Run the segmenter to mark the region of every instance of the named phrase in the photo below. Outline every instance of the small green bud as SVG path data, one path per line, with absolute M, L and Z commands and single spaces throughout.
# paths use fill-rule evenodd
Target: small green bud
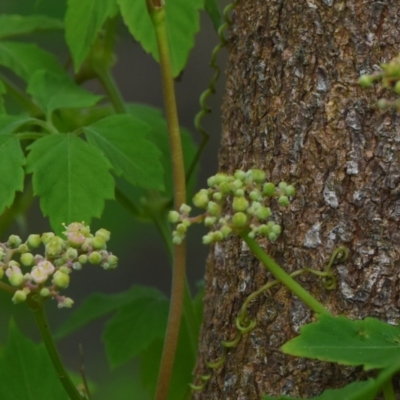
M 212 196 L 213 199 L 217 201 L 220 201 L 222 198 L 223 197 L 221 193 L 219 192 L 215 192 Z
M 58 303 L 58 308 L 71 308 L 74 303 L 74 301 L 70 298 L 65 297 L 61 299 L 60 299 Z
M 296 191 L 293 185 L 288 185 L 285 189 L 285 191 L 284 189 L 286 195 L 290 197 L 294 197 L 296 192 Z
M 379 99 L 377 103 L 378 108 L 382 110 L 386 110 L 389 106 L 390 103 L 385 99 Z
M 208 227 L 212 226 L 216 221 L 217 220 L 216 217 L 206 217 L 204 221 L 204 225 Z
M 69 275 L 71 272 L 70 268 L 68 266 L 64 265 L 65 266 L 61 266 L 59 269 L 59 271 L 63 272 L 65 274 Z
M 70 280 L 70 279 L 69 275 L 59 270 L 54 273 L 52 281 L 56 286 L 60 288 L 64 288 L 68 287 Z
M 22 244 L 18 246 L 18 252 L 22 254 L 25 253 L 29 252 L 29 248 L 27 244 Z
M 234 174 L 234 176 L 235 178 L 243 181 L 245 179 L 246 175 L 246 173 L 244 171 L 240 170 L 236 170 Z
M 187 228 L 184 224 L 180 223 L 182 224 L 178 224 L 176 228 L 176 232 L 178 232 L 180 234 L 184 235 L 186 233 L 187 229 Z
M 82 264 L 79 262 L 73 262 L 72 264 L 72 268 L 75 270 L 81 270 L 82 268 Z
M 372 86 L 374 81 L 373 77 L 369 75 L 363 75 L 359 78 L 358 82 L 360 86 L 364 88 L 368 88 Z
M 34 257 L 32 253 L 25 253 L 21 255 L 20 260 L 22 265 L 26 267 L 27 267 L 31 266 L 34 262 Z
M 180 213 L 184 215 L 188 215 L 190 213 L 191 209 L 191 207 L 185 204 L 182 204 L 179 209 Z
M 180 245 L 183 241 L 184 237 L 176 235 L 174 235 L 172 239 L 172 243 L 176 245 Z
M 218 187 L 219 190 L 221 194 L 222 195 L 230 193 L 232 189 L 230 184 L 227 182 L 222 182 Z
M 41 240 L 44 245 L 45 245 L 56 235 L 52 232 L 46 232 L 48 233 L 43 233 L 41 237 Z
M 232 230 L 229 226 L 225 225 L 221 227 L 220 231 L 222 234 L 225 239 L 232 231 Z
M 217 185 L 225 182 L 229 182 L 230 178 L 226 173 L 218 173 L 213 177 L 215 178 L 215 182 Z
M 400 80 L 398 81 L 397 81 L 394 87 L 394 91 L 398 94 L 400 94 Z
M 233 191 L 234 191 L 243 187 L 243 181 L 238 179 L 237 179 L 231 183 L 231 187 Z
M 40 296 L 44 297 L 48 297 L 50 294 L 50 290 L 47 288 L 42 288 L 39 293 L 40 295 Z
M 94 251 L 89 254 L 88 259 L 89 263 L 94 264 L 99 264 L 101 262 L 102 258 L 101 254 L 98 252 L 96 251 Z
M 184 219 L 182 222 L 183 225 L 187 228 L 191 226 L 192 222 L 188 219 Z
M 19 268 L 20 266 L 20 265 L 17 261 L 13 260 L 10 260 L 8 263 L 8 267 L 10 267 L 15 268 L 13 267 Z
M 273 242 L 277 239 L 278 235 L 272 232 L 271 231 L 268 235 L 268 239 L 272 242 Z
M 24 283 L 24 277 L 21 271 L 18 267 L 11 267 L 6 270 L 6 274 L 8 278 L 11 285 L 15 287 L 17 287 Z
M 274 195 L 275 193 L 275 186 L 272 182 L 268 182 L 263 185 L 263 192 L 266 196 L 270 197 Z
M 256 215 L 259 219 L 264 220 L 270 217 L 272 213 L 271 214 L 271 209 L 267 207 L 263 207 L 263 206 L 256 211 Z
M 222 232 L 218 231 L 216 231 L 212 233 L 212 240 L 215 242 L 223 240 L 224 237 Z
M 242 212 L 238 212 L 234 214 L 232 218 L 232 222 L 235 227 L 243 227 L 247 222 L 247 216 Z
M 213 240 L 213 238 L 211 234 L 210 233 L 202 237 L 202 243 L 206 245 L 211 243 Z
M 208 192 L 206 189 L 203 189 L 198 192 L 198 194 L 197 192 L 193 198 L 193 203 L 196 207 L 200 208 L 205 209 L 207 208 L 208 200 L 209 202 Z
M 245 192 L 244 191 L 243 189 L 237 189 L 234 194 L 236 198 L 237 197 L 243 197 Z
M 281 190 L 285 191 L 285 190 L 288 185 L 286 182 L 282 181 L 283 182 L 280 182 L 278 186 Z
M 248 171 L 246 175 L 246 178 L 257 183 L 262 183 L 265 179 L 266 175 L 265 172 L 259 169 L 252 169 Z
M 215 216 L 219 216 L 221 213 L 221 206 L 215 202 L 209 201 L 208 203 L 207 210 L 210 215 Z
M 254 201 L 260 201 L 262 198 L 261 193 L 257 190 L 252 190 L 249 194 L 249 198 Z
M 277 235 L 278 236 L 279 236 L 282 230 L 281 226 L 277 224 L 274 224 L 271 229 L 271 233 L 273 233 Z
M 92 241 L 92 245 L 94 249 L 99 250 L 101 250 L 105 248 L 106 247 L 106 243 L 105 239 L 101 236 L 95 236 Z
M 7 246 L 10 248 L 15 248 L 19 247 L 19 246 L 22 242 L 21 238 L 19 236 L 15 235 L 10 235 L 7 242 Z
M 98 237 L 102 237 L 104 240 L 106 242 L 110 240 L 110 235 L 111 235 L 110 231 L 107 230 L 103 228 L 102 228 L 97 231 L 96 230 L 95 236 Z
M 180 219 L 181 216 L 180 216 L 179 212 L 175 211 L 169 211 L 168 217 L 168 221 L 171 223 L 177 223 Z
M 50 238 L 46 244 L 45 247 L 46 255 L 53 258 L 58 257 L 61 253 L 64 247 L 64 242 L 60 237 L 56 236 Z
M 68 259 L 73 260 L 77 258 L 78 256 L 78 252 L 75 248 L 71 247 L 66 250 L 65 255 L 67 258 Z
M 23 290 L 17 290 L 14 294 L 12 298 L 12 302 L 15 304 L 17 304 L 25 301 L 27 297 L 27 293 Z
M 42 242 L 40 235 L 36 234 L 33 234 L 29 235 L 26 243 L 27 243 L 30 248 L 36 248 L 40 246 Z
M 234 197 L 232 205 L 233 210 L 236 211 L 246 211 L 249 206 L 249 202 L 247 201 L 245 197 Z
M 82 264 L 86 264 L 88 261 L 88 256 L 85 254 L 81 254 L 83 255 L 79 255 L 78 260 L 78 262 Z
M 118 263 L 118 257 L 112 254 L 110 254 L 107 259 L 108 265 L 109 263 L 109 268 L 111 268 L 113 269 L 117 267 Z
M 280 196 L 278 200 L 279 205 L 286 207 L 287 206 L 290 204 L 289 200 L 287 196 Z

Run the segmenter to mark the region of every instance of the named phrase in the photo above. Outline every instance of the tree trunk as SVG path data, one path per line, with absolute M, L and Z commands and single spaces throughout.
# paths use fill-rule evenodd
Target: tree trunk
M 328 292 L 317 277 L 305 274 L 297 279 L 335 315 L 344 314 L 356 320 L 370 315 L 393 324 L 400 318 L 398 288 L 400 229 L 400 136 L 398 132 L 399 118 L 394 111 L 383 113 L 376 108 L 377 99 L 390 94 L 377 88 L 362 90 L 357 83 L 360 74 L 373 72 L 379 65 L 395 56 L 400 44 L 400 12 L 396 0 L 242 0 L 234 12 L 228 49 L 227 86 L 223 107 L 223 134 L 220 155 L 220 171 L 232 173 L 237 169 L 261 168 L 267 172 L 268 179 L 276 183 L 282 180 L 295 185 L 298 193 L 287 211 L 281 212 L 275 207 L 275 220 L 283 226 L 283 233 L 274 245 L 260 239 L 258 243 L 290 273 L 307 266 L 323 271 L 334 249 L 343 244 L 350 250 L 350 259 L 336 266 L 337 288 Z M 278 286 L 257 298 L 250 306 L 250 315 L 257 320 L 257 326 L 242 338 L 237 347 L 230 349 L 222 366 L 213 370 L 211 378 L 200 392 L 194 393 L 193 400 L 245 400 L 260 399 L 262 394 L 312 397 L 329 388 L 340 387 L 362 376 L 358 368 L 343 368 L 333 364 L 293 358 L 280 353 L 279 347 L 297 334 L 301 326 L 313 320 L 312 312 L 284 287 Z M 222 353 L 221 340 L 231 340 L 236 334 L 235 318 L 246 297 L 272 278 L 252 255 L 246 245 L 235 236 L 212 247 L 207 266 L 204 319 L 195 376 L 210 373 L 204 362 L 219 359 Z

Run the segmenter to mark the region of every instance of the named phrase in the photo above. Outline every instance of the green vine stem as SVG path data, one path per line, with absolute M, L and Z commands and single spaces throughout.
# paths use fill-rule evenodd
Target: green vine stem
M 390 377 L 382 386 L 382 390 L 384 397 L 385 400 L 396 400 L 396 395 L 393 387 L 392 380 Z
M 219 27 L 218 31 L 219 43 L 214 48 L 212 52 L 210 63 L 209 62 L 210 67 L 214 69 L 214 73 L 207 89 L 200 95 L 200 110 L 196 115 L 194 121 L 195 128 L 199 131 L 202 136 L 202 140 L 192 161 L 186 173 L 186 181 L 189 180 L 209 139 L 209 135 L 203 127 L 201 123 L 205 115 L 209 114 L 211 110 L 207 105 L 207 100 L 209 96 L 215 93 L 215 87 L 220 74 L 220 68 L 216 61 L 219 53 L 226 45 L 227 41 L 224 35 L 225 30 L 231 26 L 232 22 L 229 16 L 230 12 L 236 7 L 238 0 L 235 0 L 234 2 L 226 6 L 223 12 L 224 23 Z
M 261 248 L 254 239 L 250 238 L 247 233 L 241 233 L 241 237 L 245 242 L 253 253 L 262 263 L 267 269 L 270 272 L 284 285 L 301 300 L 314 312 L 320 314 L 330 314 L 328 310 L 306 290 L 298 283 L 285 271 L 268 255 Z
M 51 333 L 49 327 L 44 309 L 43 304 L 28 297 L 27 301 L 31 310 L 32 310 L 44 344 L 55 370 L 56 370 L 58 377 L 66 392 L 68 393 L 70 400 L 82 400 L 84 399 L 79 393 L 69 376 L 62 362 Z
M 155 31 L 158 46 L 167 123 L 169 134 L 173 173 L 174 191 L 174 204 L 177 211 L 186 200 L 186 193 L 185 172 L 176 104 L 173 78 L 171 68 L 166 23 L 165 5 L 162 0 L 147 0 L 148 9 Z M 170 305 L 167 328 L 163 349 L 157 384 L 155 400 L 167 400 L 177 345 L 182 314 L 186 278 L 185 274 L 186 254 L 185 241 L 181 244 L 174 247 L 172 281 Z

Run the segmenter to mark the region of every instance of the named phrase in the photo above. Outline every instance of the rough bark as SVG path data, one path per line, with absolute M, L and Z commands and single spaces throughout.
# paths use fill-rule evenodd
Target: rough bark
M 373 72 L 379 64 L 390 60 L 399 50 L 400 8 L 394 0 L 243 0 L 235 9 L 228 48 L 227 87 L 223 107 L 223 134 L 220 155 L 220 170 L 231 173 L 238 169 L 263 168 L 274 183 L 283 180 L 295 184 L 297 195 L 289 210 L 281 213 L 275 206 L 276 215 L 284 230 L 279 240 L 273 246 L 263 239 L 258 242 L 290 273 L 305 266 L 323 270 L 333 250 L 340 245 L 348 247 L 351 253 L 350 261 L 336 266 L 337 290 L 327 291 L 318 278 L 304 275 L 298 280 L 335 314 L 342 314 L 355 318 L 372 316 L 394 324 L 400 316 L 399 308 L 400 180 L 400 153 L 399 116 L 394 112 L 380 112 L 376 106 L 376 99 L 389 94 L 378 89 L 362 90 L 357 83 L 360 74 Z M 223 366 L 215 370 L 204 390 L 192 396 L 197 400 L 244 400 L 259 399 L 262 393 L 312 397 L 328 387 L 340 387 L 360 376 L 360 370 L 285 356 L 279 350 L 280 346 L 298 333 L 300 326 L 312 320 L 312 312 L 284 288 L 279 287 L 259 297 L 250 308 L 251 315 L 258 320 L 257 327 L 243 338 L 237 347 L 230 350 Z M 208 373 L 204 362 L 217 359 L 221 354 L 220 340 L 230 340 L 235 334 L 234 320 L 245 298 L 271 278 L 240 239 L 232 238 L 212 248 L 207 267 L 204 317 L 196 375 Z

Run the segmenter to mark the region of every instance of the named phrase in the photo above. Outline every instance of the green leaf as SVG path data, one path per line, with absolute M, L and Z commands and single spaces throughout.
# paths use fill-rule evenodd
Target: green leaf
M 113 16 L 117 11 L 117 7 L 116 0 L 68 0 L 68 5 L 65 20 L 65 28 L 66 40 L 73 58 L 75 71 L 77 72 L 85 59 L 99 32 L 107 18 Z
M 217 32 L 221 24 L 221 16 L 218 5 L 216 0 L 204 0 L 204 7 L 206 11 L 213 23 L 213 26 Z
M 0 16 L 0 38 L 2 38 L 32 33 L 36 31 L 63 29 L 63 24 L 60 20 L 46 16 L 42 15 L 32 15 L 28 16 L 14 15 L 10 15 L 4 14 Z
M 11 321 L 9 328 L 9 332 L 7 344 L 3 352 L 0 357 L 0 372 L 2 383 L 0 386 L 0 399 L 48 400 L 61 399 L 59 400 L 69 399 L 59 381 L 56 373 L 53 368 L 44 346 L 35 344 L 21 334 L 15 324 Z
M 22 167 L 25 163 L 25 159 L 18 139 L 16 136 L 9 134 L 0 135 L 0 174 L 2 178 L 0 180 L 0 215 L 4 210 L 4 209 L 12 204 L 17 190 L 22 191 L 24 183 L 24 171 Z
M 6 114 L 6 111 L 4 107 L 4 101 L 3 96 L 6 92 L 6 88 L 3 83 L 4 82 L 0 81 L 0 116 Z
M 148 189 L 156 189 L 161 190 L 164 188 L 163 179 L 163 167 L 159 160 L 161 153 L 153 143 L 147 139 L 151 130 L 150 126 L 142 120 L 131 115 L 112 115 L 101 120 L 83 129 L 90 143 L 101 150 L 111 163 L 117 175 L 121 175 L 131 183 L 136 186 Z
M 6 41 L 0 41 L 0 65 L 9 69 L 24 80 L 28 81 L 33 73 L 39 69 L 43 69 L 57 73 L 63 74 L 64 73 L 63 69 L 52 54 L 40 48 L 34 44 L 22 43 Z
M 34 194 L 39 195 L 41 207 L 44 214 L 49 216 L 52 227 L 59 233 L 62 223 L 68 223 L 76 221 L 85 221 L 88 225 L 93 217 L 100 217 L 104 206 L 104 200 L 114 198 L 114 184 L 112 176 L 108 171 L 111 167 L 106 159 L 99 153 L 97 149 L 72 134 L 53 134 L 36 140 L 29 148 L 30 152 L 27 159 L 27 173 L 33 173 L 33 182 Z
M 164 172 L 164 179 L 165 191 L 171 198 L 173 191 L 173 187 L 171 155 L 169 144 L 168 127 L 165 119 L 163 118 L 161 110 L 144 105 L 136 104 L 128 105 L 128 112 L 132 115 L 147 123 L 151 128 L 150 136 L 149 138 L 157 147 L 162 153 L 160 160 L 162 164 Z M 196 152 L 196 147 L 191 137 L 190 133 L 186 130 L 181 128 L 181 137 L 184 159 L 185 167 L 188 168 Z M 193 174 L 193 179 L 191 179 L 188 185 L 189 189 L 194 187 L 195 183 L 195 174 Z
M 192 372 L 195 364 L 195 360 L 190 343 L 189 336 L 184 319 L 181 324 L 177 348 L 169 392 L 168 396 L 168 400 L 185 399 L 189 398 L 190 390 L 189 384 L 193 379 Z M 163 339 L 159 338 L 154 340 L 148 348 L 141 354 L 140 361 L 140 375 L 143 386 L 148 389 L 153 399 L 157 383 L 158 373 L 163 347 Z
M 194 38 L 196 33 L 199 29 L 199 9 L 203 7 L 202 1 L 196 0 L 176 0 L 172 1 L 166 1 L 166 19 L 172 67 L 172 73 L 175 78 L 183 69 L 187 61 L 189 53 L 194 44 Z M 140 42 L 144 50 L 152 55 L 157 61 L 159 60 L 157 44 L 153 25 L 146 8 L 146 1 L 117 0 L 124 20 L 134 38 Z
M 112 367 L 118 366 L 132 358 L 137 356 L 151 344 L 154 339 L 164 337 L 167 323 L 169 303 L 168 300 L 162 293 L 153 291 L 153 297 L 149 296 L 138 298 L 122 308 L 107 324 L 103 336 L 103 340 L 105 344 L 107 357 Z
M 115 294 L 108 294 L 96 293 L 91 295 L 85 299 L 80 307 L 73 311 L 69 318 L 60 328 L 55 335 L 58 340 L 66 336 L 88 324 L 88 323 L 117 311 L 123 307 L 130 304 L 138 299 L 154 298 L 159 295 L 159 291 L 151 287 L 133 286 L 127 291 Z
M 396 327 L 373 318 L 353 321 L 343 316 L 335 317 L 328 315 L 318 315 L 318 321 L 303 326 L 300 331 L 300 335 L 281 346 L 283 352 L 295 356 L 311 358 L 353 366 L 363 365 L 364 369 L 384 368 L 393 364 L 396 360 L 400 360 L 400 327 Z
M 65 74 L 56 74 L 49 72 L 46 70 L 37 70 L 32 76 L 29 81 L 27 92 L 32 95 L 33 98 L 46 114 L 48 116 L 55 110 L 61 108 L 76 108 L 89 107 L 94 105 L 104 96 L 95 95 L 83 89 L 77 85 Z
M 34 120 L 34 119 L 29 117 L 25 115 L 12 116 L 10 115 L 1 115 L 0 118 L 0 134 L 7 134 L 12 133 L 15 131 L 24 124 Z

